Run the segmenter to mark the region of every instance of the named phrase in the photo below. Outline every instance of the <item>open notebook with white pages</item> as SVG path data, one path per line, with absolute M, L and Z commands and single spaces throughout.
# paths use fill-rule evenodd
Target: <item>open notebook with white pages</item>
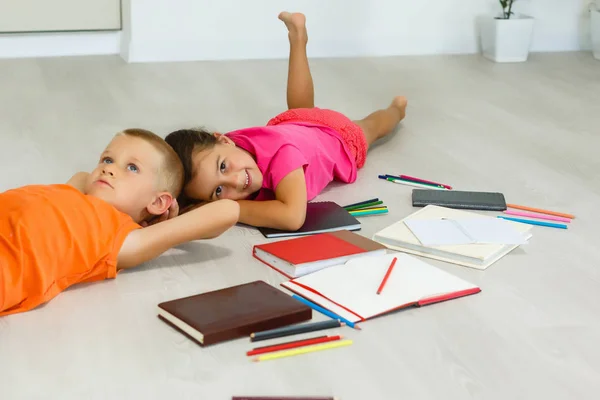
M 342 265 L 332 267 L 283 283 L 282 286 L 311 301 L 353 322 L 363 321 L 398 309 L 413 306 L 421 306 L 477 293 L 481 290 L 477 286 L 407 254 L 398 253 L 379 256 L 366 257 L 351 260 Z M 381 294 L 377 294 L 377 290 L 394 256 L 398 259 Z

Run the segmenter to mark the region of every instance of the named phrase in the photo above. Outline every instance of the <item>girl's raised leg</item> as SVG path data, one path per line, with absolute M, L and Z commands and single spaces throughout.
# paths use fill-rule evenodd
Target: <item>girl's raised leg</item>
M 301 108 L 310 108 L 314 107 L 314 88 L 306 51 L 308 39 L 306 27 L 306 18 L 304 14 L 300 13 L 295 13 L 283 12 L 279 14 L 279 19 L 283 21 L 288 29 L 290 46 L 287 88 L 287 101 L 288 109 Z

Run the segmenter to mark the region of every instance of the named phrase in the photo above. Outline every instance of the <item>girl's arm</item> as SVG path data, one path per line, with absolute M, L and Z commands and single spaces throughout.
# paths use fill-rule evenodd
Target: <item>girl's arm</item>
M 208 204 L 176 217 L 148 227 L 131 232 L 125 240 L 118 257 L 118 269 L 134 267 L 157 257 L 169 249 L 186 242 L 216 237 L 237 223 L 239 215 L 239 206 L 234 200 L 220 200 Z
M 275 194 L 276 200 L 266 201 L 239 200 L 240 210 L 240 215 L 239 222 L 256 227 L 266 227 L 291 231 L 297 231 L 304 223 L 306 215 L 307 201 L 307 192 L 304 172 L 303 168 L 298 168 L 287 175 L 280 181 L 275 190 Z

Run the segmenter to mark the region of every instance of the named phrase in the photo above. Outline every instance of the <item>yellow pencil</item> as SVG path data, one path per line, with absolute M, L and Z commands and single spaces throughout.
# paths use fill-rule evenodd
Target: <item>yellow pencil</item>
M 317 345 L 303 347 L 295 349 L 262 355 L 253 359 L 253 361 L 263 361 L 298 355 L 309 353 L 317 351 L 331 349 L 346 346 L 351 344 L 354 342 L 351 340 L 345 340 Z

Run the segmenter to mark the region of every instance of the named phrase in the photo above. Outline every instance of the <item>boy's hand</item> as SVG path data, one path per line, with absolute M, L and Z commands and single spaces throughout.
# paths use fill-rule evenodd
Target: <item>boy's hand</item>
M 143 221 L 139 224 L 143 227 L 146 227 L 154 225 L 160 222 L 166 221 L 166 220 L 174 218 L 179 214 L 179 206 L 176 199 L 174 199 L 170 206 L 168 210 L 163 213 L 162 215 L 154 217 L 148 221 Z

